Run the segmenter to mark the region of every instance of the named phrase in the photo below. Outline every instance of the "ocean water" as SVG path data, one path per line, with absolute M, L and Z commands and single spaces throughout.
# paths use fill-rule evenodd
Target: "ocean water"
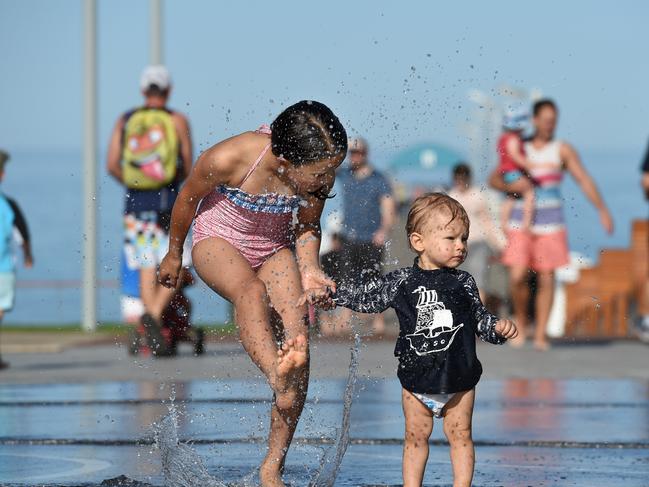
M 34 269 L 23 269 L 21 257 L 18 262 L 18 289 L 15 309 L 4 319 L 7 324 L 54 324 L 79 322 L 81 314 L 80 281 L 82 269 L 82 175 L 81 152 L 43 151 L 39 152 L 13 152 L 1 187 L 6 194 L 16 199 L 26 215 L 32 235 L 35 264 Z M 563 187 L 571 248 L 595 259 L 602 247 L 623 247 L 628 245 L 632 220 L 645 217 L 648 209 L 639 186 L 641 151 L 620 149 L 607 151 L 582 151 L 583 162 L 596 181 L 614 215 L 616 230 L 611 237 L 604 234 L 595 211 L 571 179 L 567 177 Z M 123 189 L 106 175 L 102 161 L 100 162 L 98 192 L 98 254 L 99 284 L 98 289 L 99 321 L 120 321 L 120 292 L 118 284 L 122 237 L 121 220 Z M 218 323 L 226 321 L 228 308 L 225 302 L 200 283 L 188 291 L 194 305 L 194 321 L 198 323 Z M 375 152 L 374 161 L 379 168 L 387 161 L 388 155 Z M 327 204 L 331 208 L 340 205 L 336 198 Z

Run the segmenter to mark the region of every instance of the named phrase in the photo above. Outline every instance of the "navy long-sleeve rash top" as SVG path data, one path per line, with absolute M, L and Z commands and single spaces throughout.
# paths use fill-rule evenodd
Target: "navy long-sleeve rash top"
M 487 311 L 480 299 L 476 283 L 470 274 L 462 270 L 446 268 L 427 270 L 420 268 L 416 259 L 413 267 L 403 268 L 369 281 L 362 287 L 354 287 L 341 283 L 334 296 L 335 304 L 363 313 L 378 313 L 393 307 L 399 320 L 400 330 L 394 353 L 399 358 L 398 376 L 403 387 L 410 392 L 429 394 L 452 393 L 472 389 L 478 382 L 482 372 L 482 367 L 476 355 L 475 335 L 488 343 L 501 344 L 507 341 L 495 332 L 497 317 Z

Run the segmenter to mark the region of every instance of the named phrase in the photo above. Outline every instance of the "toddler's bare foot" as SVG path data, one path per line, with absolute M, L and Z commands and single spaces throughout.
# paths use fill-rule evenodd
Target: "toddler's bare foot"
M 297 385 L 298 376 L 308 360 L 308 350 L 307 341 L 304 335 L 299 335 L 294 339 L 290 339 L 286 341 L 278 352 L 275 389 L 277 407 L 281 409 L 288 409 L 292 407 L 296 398 L 298 383 Z
M 550 343 L 546 340 L 539 341 L 535 340 L 533 345 L 536 350 L 544 352 L 549 350 L 550 348 Z

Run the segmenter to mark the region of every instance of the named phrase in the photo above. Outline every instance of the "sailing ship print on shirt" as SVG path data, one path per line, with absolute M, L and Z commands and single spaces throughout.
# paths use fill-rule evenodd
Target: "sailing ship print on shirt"
M 465 324 L 453 325 L 453 316 L 451 310 L 445 308 L 444 304 L 437 300 L 437 291 L 428 289 L 420 285 L 413 293 L 418 293 L 417 312 L 416 324 L 414 333 L 406 335 L 412 349 L 417 355 L 422 356 L 447 350 L 452 343 L 458 331 Z

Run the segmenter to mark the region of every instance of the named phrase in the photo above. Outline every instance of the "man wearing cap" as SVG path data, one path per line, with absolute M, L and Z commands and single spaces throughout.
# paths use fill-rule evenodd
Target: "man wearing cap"
M 387 179 L 368 162 L 368 143 L 363 138 L 355 138 L 349 142 L 349 166 L 341 169 L 339 176 L 342 190 L 343 202 L 342 214 L 343 224 L 341 235 L 343 242 L 340 265 L 341 281 L 360 284 L 369 277 L 378 276 L 382 274 L 382 259 L 385 244 L 395 221 L 396 210 L 391 188 Z M 373 331 L 377 334 L 382 334 L 385 330 L 383 314 L 375 314 L 373 318 Z M 351 319 L 351 310 L 342 309 L 339 324 L 345 326 Z
M 167 107 L 167 103 L 172 87 L 171 78 L 167 69 L 160 65 L 152 65 L 145 68 L 141 75 L 140 88 L 145 101 L 141 107 L 127 112 L 118 118 L 111 135 L 107 157 L 107 170 L 118 182 L 126 187 L 124 215 L 126 261 L 129 268 L 140 270 L 140 292 L 145 311 L 141 321 L 149 333 L 149 341 L 154 353 L 163 354 L 163 345 L 160 334 L 160 316 L 175 292 L 158 284 L 156 274 L 158 265 L 167 249 L 170 214 L 178 192 L 180 183 L 188 176 L 192 166 L 192 144 L 188 120 L 184 115 Z M 164 131 L 145 127 L 139 132 L 128 123 L 146 111 L 155 112 L 163 122 L 167 121 L 175 133 L 167 134 L 167 139 L 173 139 L 173 143 L 166 146 L 167 152 L 172 151 L 176 170 L 168 183 L 160 161 L 161 157 L 155 151 L 156 146 L 164 137 Z M 133 175 L 135 170 L 140 170 L 140 179 L 148 181 L 147 187 L 139 188 Z M 138 151 L 144 151 L 139 161 L 134 153 Z M 162 182 L 155 186 L 157 178 Z
M 13 308 L 15 295 L 15 266 L 13 248 L 14 227 L 18 232 L 22 246 L 24 257 L 24 266 L 30 269 L 33 265 L 30 236 L 26 221 L 19 207 L 15 201 L 0 192 L 0 323 L 4 317 L 5 312 L 9 311 Z M 4 177 L 4 167 L 10 156 L 7 152 L 0 150 L 0 182 Z M 6 369 L 9 364 L 0 358 L 0 369 Z

